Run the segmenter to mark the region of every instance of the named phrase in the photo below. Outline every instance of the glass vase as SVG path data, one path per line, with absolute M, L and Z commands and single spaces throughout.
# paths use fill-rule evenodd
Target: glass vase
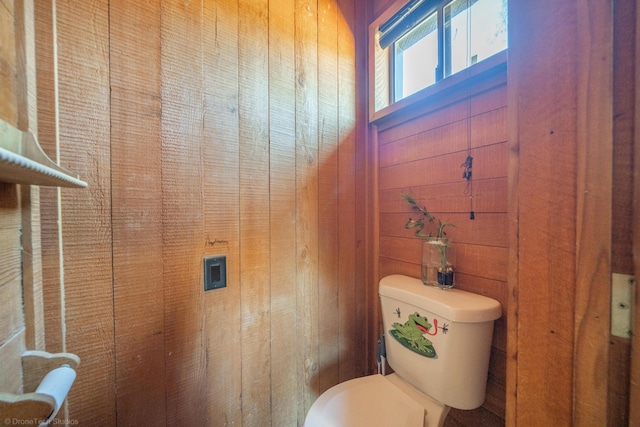
M 444 289 L 454 288 L 455 284 L 455 247 L 450 239 L 444 238 L 428 238 L 423 242 L 422 263 L 421 261 L 422 272 L 421 276 L 422 280 L 425 285 L 434 286 Z

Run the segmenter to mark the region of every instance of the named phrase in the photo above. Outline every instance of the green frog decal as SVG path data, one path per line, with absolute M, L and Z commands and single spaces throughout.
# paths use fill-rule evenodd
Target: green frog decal
M 428 322 L 427 318 L 422 316 L 417 312 L 410 315 L 407 321 L 403 324 L 396 322 L 393 324 L 393 328 L 389 332 L 400 344 L 412 351 L 428 358 L 438 358 L 431 341 L 424 336 L 434 326 Z

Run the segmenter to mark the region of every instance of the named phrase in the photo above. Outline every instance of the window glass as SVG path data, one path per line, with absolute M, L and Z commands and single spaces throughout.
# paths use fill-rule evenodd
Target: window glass
M 394 72 L 395 76 L 394 97 L 396 101 L 406 97 L 436 82 L 436 71 L 438 64 L 438 38 L 437 15 L 435 12 L 398 40 L 394 45 Z
M 507 48 L 507 0 L 454 0 L 446 5 L 443 10 L 444 20 L 444 50 L 443 55 L 444 77 L 454 74 Z

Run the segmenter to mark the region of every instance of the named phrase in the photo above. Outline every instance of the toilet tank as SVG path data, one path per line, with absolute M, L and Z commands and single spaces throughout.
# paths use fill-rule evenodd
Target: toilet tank
M 458 289 L 442 290 L 438 288 L 424 285 L 421 280 L 401 275 L 390 275 L 380 281 L 379 289 L 384 327 L 387 361 L 396 374 L 432 398 L 448 406 L 465 410 L 477 408 L 484 402 L 494 322 L 502 315 L 502 309 L 498 302 L 490 298 Z

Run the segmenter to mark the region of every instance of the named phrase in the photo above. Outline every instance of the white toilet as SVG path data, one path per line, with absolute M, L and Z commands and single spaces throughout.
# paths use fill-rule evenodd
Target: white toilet
M 385 336 L 387 361 L 396 373 L 384 376 L 378 374 L 350 380 L 335 386 L 323 393 L 310 408 L 305 421 L 305 427 L 441 427 L 451 407 L 468 410 L 479 407 L 484 401 L 494 321 L 501 316 L 501 305 L 493 299 L 457 289 L 444 290 L 424 285 L 421 280 L 399 275 L 392 275 L 381 279 L 379 288 Z

